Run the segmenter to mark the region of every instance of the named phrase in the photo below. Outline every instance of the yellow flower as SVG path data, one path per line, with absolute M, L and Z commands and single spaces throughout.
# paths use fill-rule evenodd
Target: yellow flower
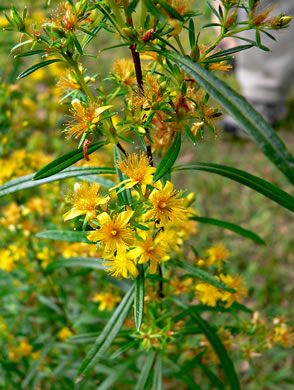
M 207 283 L 199 283 L 195 288 L 197 292 L 199 300 L 204 304 L 206 304 L 209 306 L 216 306 L 216 302 L 220 299 L 222 298 L 222 294 L 220 290 L 217 288 Z
M 173 184 L 168 180 L 163 188 L 162 182 L 156 183 L 157 188 L 153 190 L 149 198 L 152 205 L 152 208 L 145 214 L 144 219 L 145 221 L 149 219 L 154 219 L 162 224 L 166 224 L 170 221 L 187 219 L 186 210 L 184 203 L 184 199 L 178 199 L 178 196 L 182 194 L 175 191 Z
M 107 270 L 111 275 L 118 278 L 120 277 L 129 278 L 129 272 L 135 279 L 138 275 L 138 271 L 134 261 L 138 256 L 139 255 L 135 252 L 131 251 L 127 253 L 126 251 L 119 249 L 118 250 L 116 257 L 109 259 L 109 262 L 103 264 L 107 267 L 109 267 Z
M 140 233 L 141 241 L 138 240 L 136 244 L 136 248 L 130 251 L 130 252 L 134 254 L 136 253 L 140 255 L 139 264 L 144 264 L 150 261 L 150 274 L 153 274 L 157 272 L 158 265 L 162 262 L 169 261 L 170 257 L 167 253 L 169 249 L 166 242 L 163 239 L 160 233 L 157 236 L 153 241 L 152 235 L 152 231 L 148 232 L 144 232 Z
M 38 252 L 36 256 L 41 262 L 41 266 L 42 268 L 46 268 L 48 264 L 50 264 L 53 259 L 53 255 L 50 251 L 48 247 L 45 247 L 41 250 L 43 251 Z
M 146 185 L 152 184 L 153 179 L 153 175 L 157 168 L 150 166 L 150 161 L 143 151 L 140 156 L 135 153 L 133 155 L 129 155 L 127 159 L 120 161 L 117 165 L 120 170 L 129 178 L 120 183 L 119 185 L 127 183 L 124 188 L 132 188 L 137 184 L 141 184 L 143 193 L 145 193 Z
M 118 296 L 115 295 L 111 292 L 108 292 L 104 293 L 97 294 L 93 297 L 93 301 L 96 302 L 100 302 L 99 309 L 99 310 L 103 311 L 104 310 L 111 311 L 115 305 L 116 303 L 120 302 L 121 298 L 122 297 Z
M 67 327 L 63 327 L 65 328 L 62 328 L 60 332 L 58 333 L 58 337 L 63 341 L 67 340 L 67 339 L 73 335 L 72 331 Z
M 88 107 L 84 104 L 78 99 L 74 99 L 72 102 L 73 109 L 70 111 L 72 115 L 73 120 L 67 123 L 67 127 L 66 127 L 65 131 L 69 137 L 73 136 L 76 138 L 80 137 L 83 134 L 88 130 L 91 131 L 91 126 L 99 122 L 101 114 L 106 110 L 113 106 L 100 106 L 96 103 L 90 103 Z
M 105 258 L 109 258 L 114 255 L 114 252 L 120 250 L 125 250 L 132 244 L 134 237 L 131 227 L 127 225 L 135 212 L 128 210 L 130 211 L 124 211 L 116 215 L 111 218 L 105 211 L 97 217 L 98 221 L 100 224 L 100 228 L 90 233 L 87 237 L 89 240 L 94 242 L 99 241 L 104 245 L 104 251 L 103 255 Z
M 41 354 L 41 350 L 36 350 L 38 351 L 32 352 L 31 356 L 33 360 L 37 360 L 39 359 Z
M 67 199 L 72 203 L 74 207 L 62 216 L 65 221 L 69 220 L 81 215 L 86 215 L 88 220 L 96 217 L 96 207 L 99 205 L 105 205 L 108 201 L 110 197 L 103 197 L 97 194 L 100 188 L 100 185 L 96 183 L 91 183 L 83 182 L 79 187 L 76 194 L 71 194 Z
M 172 280 L 170 281 L 171 285 L 173 288 L 174 289 L 173 294 L 178 295 L 189 291 L 189 287 L 193 281 L 192 278 L 188 278 L 183 281 L 178 279 Z
M 115 72 L 114 75 L 118 82 L 123 85 L 126 86 L 130 86 L 135 82 L 136 82 L 135 70 L 134 65 L 132 60 L 123 58 L 114 62 L 114 68 Z
M 12 255 L 9 249 L 0 249 L 0 269 L 4 270 L 2 271 L 11 272 L 15 267 L 15 259 Z
M 22 356 L 29 356 L 31 354 L 32 350 L 32 346 L 28 343 L 27 339 L 23 339 L 23 341 L 22 339 L 19 346 L 19 350 Z
M 225 72 L 230 70 L 232 67 L 232 66 L 228 64 L 224 61 L 222 61 L 218 63 L 212 63 L 209 65 L 209 69 L 212 71 L 214 70 L 223 71 Z
M 222 291 L 222 295 L 221 300 L 227 302 L 225 306 L 225 307 L 229 307 L 235 302 L 233 301 L 238 301 L 247 296 L 248 294 L 248 290 L 245 285 L 245 283 L 242 277 L 236 274 L 233 278 L 231 275 L 226 275 L 220 274 L 220 280 L 222 281 L 228 286 L 232 288 L 237 292 L 233 293 L 226 291 Z
M 289 348 L 294 346 L 294 336 L 293 329 L 292 329 L 284 323 L 281 323 L 274 327 L 272 336 L 271 337 L 272 342 Z
M 221 266 L 224 260 L 228 259 L 228 258 L 230 254 L 225 245 L 221 244 L 220 244 L 206 250 L 205 253 L 208 257 L 207 261 L 208 265 L 212 265 Z

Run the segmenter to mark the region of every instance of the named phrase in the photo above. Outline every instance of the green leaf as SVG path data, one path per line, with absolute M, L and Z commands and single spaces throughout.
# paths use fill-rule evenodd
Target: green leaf
M 98 387 L 97 390 L 104 390 L 113 389 L 113 385 L 120 379 L 124 376 L 130 365 L 132 364 L 135 357 L 132 356 L 132 358 L 128 359 L 128 361 L 121 365 L 116 367 L 114 367 L 114 372 L 107 377 Z
M 237 302 L 235 302 L 228 308 L 227 308 L 223 306 L 210 306 L 202 304 L 189 306 L 188 309 L 187 309 L 182 312 L 178 314 L 173 318 L 174 322 L 177 322 L 181 320 L 188 315 L 189 315 L 193 312 L 206 312 L 225 313 L 229 313 L 236 312 L 240 311 L 248 313 L 252 313 L 252 310 L 241 304 Z M 180 301 L 173 297 L 173 301 L 180 306 Z
M 82 333 L 75 335 L 74 335 L 67 339 L 67 342 L 75 344 L 92 344 L 97 338 L 99 336 L 99 332 L 88 332 L 86 333 Z
M 188 170 L 196 170 L 205 171 L 217 174 L 223 176 L 247 186 L 260 193 L 282 206 L 294 212 L 294 197 L 279 188 L 264 180 L 256 176 L 235 168 L 230 167 L 218 164 L 208 163 L 193 163 L 174 167 L 173 170 L 175 171 Z
M 163 15 L 159 12 L 157 8 L 154 4 L 152 0 L 143 0 L 147 8 L 151 14 L 159 20 L 161 20 L 163 19 Z
M 27 52 L 21 53 L 15 55 L 16 58 L 30 56 L 42 53 L 45 53 L 45 51 L 40 49 L 38 50 L 31 50 Z
M 115 168 L 101 167 L 73 167 L 64 170 L 60 173 L 51 176 L 47 178 L 36 181 L 32 180 L 35 174 L 35 173 L 20 177 L 21 178 L 14 179 L 0 186 L 0 197 L 17 192 L 18 191 L 32 188 L 36 187 L 52 182 L 74 177 L 78 177 L 84 180 L 89 176 L 103 174 L 115 174 Z
M 229 49 L 221 51 L 216 52 L 218 53 L 213 54 L 210 56 L 205 58 L 205 60 L 207 60 L 211 59 L 225 56 L 229 56 L 237 52 L 238 52 L 249 49 L 255 46 L 256 45 L 249 44 L 251 45 L 243 45 L 239 46 Z
M 214 330 L 210 326 L 207 321 L 206 321 L 196 312 L 194 312 L 189 314 L 195 321 L 207 338 L 217 355 L 222 366 L 228 383 L 231 390 L 240 390 L 240 386 L 238 378 L 233 362 L 228 353 L 226 349 L 218 336 Z M 188 306 L 182 302 L 178 302 L 182 308 L 188 308 Z
M 115 351 L 110 357 L 111 360 L 118 358 L 120 355 L 126 352 L 130 349 L 136 346 L 137 345 L 137 341 L 132 341 L 128 343 L 123 345 L 123 346 Z
M 72 165 L 83 158 L 84 158 L 84 154 L 83 149 L 77 149 L 68 153 L 67 153 L 48 164 L 37 172 L 33 178 L 33 180 L 39 180 L 50 176 L 55 174 Z M 107 143 L 105 142 L 97 142 L 97 143 L 90 145 L 88 149 L 88 155 L 99 149 Z
M 195 266 L 190 265 L 190 264 L 178 261 L 175 263 L 182 268 L 183 268 L 189 272 L 189 274 L 210 284 L 220 289 L 230 292 L 235 292 L 235 290 L 228 286 L 224 283 L 223 282 L 218 280 L 213 276 L 209 273 Z
M 144 272 L 144 268 L 141 264 L 139 267 L 139 274 L 137 278 L 135 280 L 135 285 L 134 306 L 134 313 L 135 323 L 137 331 L 139 331 L 142 323 L 144 312 L 144 287 L 145 281 Z
M 186 21 L 185 20 L 183 16 L 179 14 L 176 10 L 163 0 L 157 0 L 157 3 L 172 17 L 182 22 Z
M 246 99 L 237 93 L 222 81 L 217 78 L 211 73 L 199 65 L 194 63 L 189 59 L 171 51 L 163 51 L 160 53 L 172 60 L 193 78 L 198 82 L 200 86 L 208 92 L 218 103 L 224 107 L 227 111 L 241 126 L 246 132 L 257 144 L 263 152 L 285 175 L 294 184 L 294 161 L 293 156 L 289 153 L 281 139 L 277 135 L 275 131 L 254 109 L 246 100 Z
M 139 2 L 139 0 L 134 0 L 130 2 L 126 11 L 126 16 L 130 16 L 133 13 Z
M 154 370 L 153 386 L 153 390 L 162 390 L 162 359 L 160 354 L 158 354 L 156 358 L 156 360 Z
M 222 381 L 218 378 L 208 366 L 201 363 L 202 362 L 197 362 L 197 366 L 201 368 L 202 370 L 210 380 L 213 386 L 220 390 L 226 390 L 226 388 Z
M 196 41 L 195 34 L 195 28 L 194 23 L 192 17 L 189 22 L 189 41 L 191 49 L 195 46 Z
M 146 359 L 143 366 L 134 390 L 142 390 L 146 388 L 145 386 L 150 375 L 151 375 L 151 371 L 155 357 L 155 353 L 154 351 L 150 351 L 147 355 Z
M 79 369 L 78 374 L 80 375 L 77 379 L 77 381 L 81 380 L 84 374 L 87 374 L 98 362 L 103 356 L 107 350 L 111 345 L 124 323 L 133 302 L 134 286 L 132 286 L 126 294 L 114 312 L 112 316 L 104 328 L 93 346 L 87 354 Z
M 79 177 L 79 179 L 87 181 L 93 183 L 93 182 L 96 183 L 100 184 L 101 186 L 108 189 L 116 185 L 116 183 L 112 180 L 105 178 L 101 176 L 95 175 L 88 175 L 90 176 L 83 177 Z
M 223 228 L 234 232 L 242 236 L 250 239 L 256 243 L 262 245 L 266 245 L 265 241 L 252 231 L 245 229 L 238 225 L 228 222 L 225 221 L 212 218 L 204 217 L 194 216 L 190 219 L 197 221 L 201 223 L 213 225 L 218 226 Z
M 159 165 L 155 173 L 153 180 L 153 182 L 155 182 L 161 178 L 169 171 L 176 160 L 178 156 L 181 146 L 181 132 L 177 132 L 174 140 L 168 151 L 166 153 L 164 157 L 159 164 Z
M 17 44 L 11 49 L 10 53 L 11 55 L 14 51 L 20 47 L 25 45 L 29 43 L 33 43 L 34 41 L 30 39 L 31 40 L 28 40 L 21 42 Z
M 197 323 L 209 341 L 214 350 L 218 356 L 226 376 L 226 378 L 231 390 L 240 390 L 240 386 L 239 381 L 233 362 L 228 353 L 226 349 L 218 336 L 214 330 L 210 326 L 207 321 L 201 318 L 197 313 L 192 313 L 192 317 Z
M 92 244 L 94 243 L 91 242 L 86 238 L 86 234 L 84 232 L 74 231 L 68 230 L 70 231 L 56 230 L 49 230 L 41 232 L 40 232 L 36 234 L 36 238 L 41 238 L 51 240 L 70 242 L 75 242 Z
M 50 271 L 58 269 L 77 267 L 83 267 L 102 270 L 105 270 L 105 267 L 103 265 L 103 259 L 94 258 L 86 257 L 71 257 L 73 258 L 66 259 L 62 259 L 55 261 L 51 263 L 46 267 L 46 271 Z
M 21 79 L 29 75 L 37 70 L 41 68 L 49 65 L 53 63 L 60 62 L 62 62 L 62 60 L 58 59 L 53 59 L 45 61 L 44 61 L 40 63 L 34 65 L 26 70 L 22 72 L 18 75 L 17 79 Z

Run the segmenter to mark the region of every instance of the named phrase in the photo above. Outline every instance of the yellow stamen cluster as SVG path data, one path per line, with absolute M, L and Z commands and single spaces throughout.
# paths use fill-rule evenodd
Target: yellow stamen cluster
M 92 131 L 92 129 L 97 127 L 95 125 L 99 122 L 101 114 L 112 106 L 99 106 L 98 103 L 89 103 L 87 106 L 78 99 L 74 99 L 72 102 L 73 109 L 69 110 L 72 116 L 72 120 L 67 123 L 65 131 L 68 137 L 72 136 L 76 138 L 80 137 L 82 135 L 87 131 Z

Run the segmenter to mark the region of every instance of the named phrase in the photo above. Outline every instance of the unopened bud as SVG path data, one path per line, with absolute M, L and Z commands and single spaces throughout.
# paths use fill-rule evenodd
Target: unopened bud
M 122 28 L 123 35 L 127 38 L 132 41 L 136 39 L 137 37 L 137 35 L 135 31 L 128 27 L 124 27 L 126 28 Z
M 14 6 L 12 6 L 10 14 L 11 19 L 15 27 L 21 32 L 25 31 L 25 25 L 23 20 Z
M 236 10 L 232 12 L 227 19 L 224 26 L 227 29 L 231 27 L 231 26 L 235 24 L 237 18 L 237 14 Z
M 88 20 L 90 20 L 90 22 L 94 23 L 96 20 L 99 14 L 98 9 L 96 8 L 94 9 L 90 12 L 90 13 L 88 17 Z
M 196 44 L 192 49 L 190 55 L 190 57 L 193 62 L 197 62 L 200 56 L 200 50 L 198 44 Z
M 88 5 L 87 0 L 83 0 L 79 1 L 79 2 L 75 4 L 74 9 L 75 7 L 75 11 L 77 15 L 83 15 L 86 10 Z
M 153 36 L 154 29 L 152 29 L 154 28 L 150 29 L 143 34 L 142 39 L 145 42 L 149 42 L 152 38 L 152 34 Z
M 290 23 L 292 19 L 292 16 L 288 16 L 283 14 L 281 14 L 274 19 L 271 24 L 271 28 L 276 29 L 283 28 L 287 27 Z

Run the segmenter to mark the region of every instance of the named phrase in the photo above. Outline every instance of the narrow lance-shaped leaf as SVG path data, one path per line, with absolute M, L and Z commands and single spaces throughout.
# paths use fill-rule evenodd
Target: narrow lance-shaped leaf
M 209 273 L 195 266 L 190 265 L 190 264 L 178 261 L 176 264 L 189 272 L 189 274 L 214 286 L 220 289 L 231 292 L 235 292 L 235 290 L 228 286 L 224 283 L 223 282 L 218 280 L 213 276 Z
M 289 153 L 281 139 L 277 135 L 275 131 L 254 109 L 246 100 L 246 99 L 237 93 L 227 85 L 205 69 L 197 64 L 193 63 L 191 60 L 171 51 L 160 52 L 173 61 L 198 82 L 200 86 L 204 89 L 220 104 L 224 107 L 227 111 L 241 126 L 257 144 L 263 152 L 285 175 L 294 184 L 294 157 Z
M 45 61 L 44 61 L 40 63 L 34 65 L 26 70 L 22 72 L 18 75 L 17 79 L 21 79 L 29 75 L 37 70 L 41 68 L 49 65 L 53 63 L 60 62 L 62 62 L 62 60 L 58 59 L 53 59 Z
M 18 191 L 32 188 L 36 187 L 52 182 L 74 177 L 79 177 L 79 179 L 84 179 L 90 175 L 89 181 L 95 181 L 90 178 L 94 175 L 97 175 L 94 177 L 98 178 L 100 174 L 115 174 L 115 168 L 103 167 L 73 167 L 64 170 L 59 173 L 46 178 L 35 181 L 33 179 L 35 173 L 23 176 L 19 178 L 15 179 L 3 184 L 0 188 L 0 197 L 17 192 Z
M 159 164 L 159 165 L 155 173 L 153 180 L 155 182 L 163 177 L 172 167 L 177 158 L 180 151 L 181 145 L 181 132 L 177 132 L 172 144 L 167 152 Z
M 214 330 L 210 326 L 207 321 L 206 321 L 196 312 L 191 312 L 190 315 L 196 322 L 201 329 L 203 333 L 207 338 L 217 355 L 222 366 L 228 383 L 231 390 L 240 390 L 240 386 L 238 378 L 233 362 L 228 353 L 226 349 L 218 336 Z M 182 308 L 188 309 L 188 305 L 178 301 L 174 303 L 178 303 Z
M 133 300 L 134 286 L 132 286 L 126 294 L 114 312 L 112 316 L 106 325 L 97 339 L 95 343 L 88 353 L 86 357 L 82 363 L 78 373 L 80 375 L 77 379 L 77 382 L 83 379 L 83 375 L 91 371 L 92 368 L 97 364 L 99 360 L 104 354 L 110 346 L 120 330 L 128 314 L 132 304 Z
M 210 56 L 205 58 L 205 61 L 209 62 L 210 58 L 211 59 L 217 58 L 225 56 L 229 56 L 235 53 L 249 49 L 255 46 L 251 44 L 249 45 L 243 45 L 228 49 L 227 50 L 219 51 L 218 52 L 211 55 Z
M 238 225 L 228 222 L 225 221 L 212 218 L 204 217 L 194 216 L 190 219 L 197 221 L 201 223 L 217 226 L 221 227 L 228 230 L 232 231 L 242 236 L 250 239 L 256 243 L 262 245 L 266 245 L 265 241 L 252 231 L 245 229 Z
M 83 158 L 84 154 L 83 149 L 77 149 L 68 153 L 67 153 L 48 164 L 37 172 L 33 178 L 33 180 L 39 180 L 50 176 L 55 174 L 72 165 Z M 88 149 L 88 155 L 99 149 L 107 143 L 105 142 L 97 142 L 97 143 L 90 145 Z
M 162 390 L 162 359 L 160 354 L 158 354 L 156 358 L 156 360 L 154 370 L 153 386 L 153 390 Z
M 157 3 L 172 17 L 182 22 L 184 22 L 184 17 L 180 14 L 164 0 L 157 0 Z
M 282 206 L 294 212 L 294 197 L 279 188 L 264 180 L 256 176 L 235 168 L 230 167 L 219 164 L 207 163 L 191 163 L 193 164 L 188 164 L 177 166 L 173 168 L 174 171 L 189 170 L 196 170 L 205 171 L 217 174 L 223 176 L 247 186 L 260 193 Z
M 51 240 L 70 242 L 75 242 L 93 244 L 93 243 L 89 241 L 86 237 L 86 235 L 84 232 L 74 231 L 68 230 L 70 231 L 54 230 L 47 230 L 49 231 L 40 232 L 36 234 L 36 237 L 39 238 Z
M 51 263 L 46 267 L 46 271 L 50 271 L 58 269 L 70 268 L 77 267 L 90 268 L 94 269 L 105 270 L 105 268 L 103 265 L 103 259 L 94 258 L 86 257 L 71 257 L 73 258 L 65 259 L 60 259 Z
M 134 390 L 141 390 L 145 389 L 146 384 L 149 376 L 151 373 L 151 371 L 155 357 L 155 353 L 154 351 L 150 351 L 147 355 L 147 356 L 141 371 L 137 382 L 135 387 Z
M 134 306 L 134 315 L 136 327 L 137 331 L 139 331 L 142 323 L 144 311 L 144 285 L 145 281 L 144 272 L 144 267 L 140 264 L 139 270 L 139 274 L 137 278 L 135 280 L 135 285 Z

